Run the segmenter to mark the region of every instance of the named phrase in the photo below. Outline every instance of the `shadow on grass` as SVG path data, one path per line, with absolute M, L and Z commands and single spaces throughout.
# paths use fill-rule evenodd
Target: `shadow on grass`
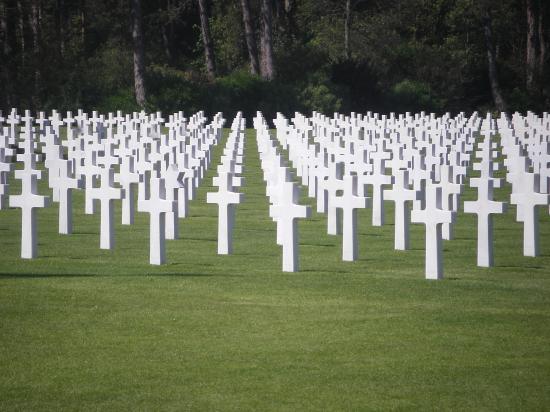
M 42 278 L 46 279 L 51 278 L 90 278 L 94 277 L 101 278 L 112 277 L 110 278 L 125 277 L 180 277 L 243 277 L 242 275 L 224 274 L 191 273 L 166 272 L 166 273 L 158 272 L 160 273 L 143 273 L 121 274 L 112 275 L 98 274 L 32 274 L 28 273 L 12 274 L 0 274 L 0 279 L 38 279 Z
M 182 237 L 178 240 L 187 240 L 200 241 L 213 242 L 217 242 L 217 238 L 196 238 L 184 236 L 185 237 Z
M 41 274 L 21 273 L 16 274 L 0 274 L 0 279 L 25 279 L 48 278 L 76 278 L 81 277 L 85 278 L 92 277 L 108 277 L 108 275 L 92 274 Z
M 321 244 L 309 243 L 303 242 L 305 243 L 300 242 L 299 245 L 301 246 L 305 246 L 322 247 L 328 247 L 330 248 L 338 246 L 335 244 Z
M 517 265 L 512 265 L 508 264 L 506 265 L 496 265 L 494 266 L 498 268 L 509 269 L 519 269 L 517 268 L 524 269 L 534 269 L 538 270 L 543 269 L 545 268 L 542 266 L 531 266 L 519 264 Z

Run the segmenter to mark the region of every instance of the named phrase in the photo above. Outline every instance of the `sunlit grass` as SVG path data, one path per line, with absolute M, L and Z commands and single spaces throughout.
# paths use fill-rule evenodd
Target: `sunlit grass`
M 359 212 L 360 259 L 356 262 L 341 262 L 341 239 L 326 234 L 326 216 L 314 213 L 311 219 L 300 221 L 300 273 L 281 273 L 281 252 L 275 241 L 275 224 L 268 218 L 268 207 L 253 131 L 247 132 L 244 203 L 238 206 L 234 237 L 234 256 L 216 256 L 217 208 L 204 202 L 213 174 L 213 167 L 190 206 L 191 216 L 181 221 L 181 239 L 167 242 L 167 265 L 156 267 L 148 264 L 148 215 L 139 213 L 133 226 L 120 226 L 120 208 L 117 204 L 115 250 L 99 250 L 99 216 L 84 215 L 83 193 L 74 194 L 74 235 L 66 236 L 57 234 L 57 206 L 39 211 L 39 258 L 31 261 L 19 259 L 20 210 L 0 210 L 0 410 L 70 409 L 285 410 L 322 409 L 545 409 L 550 403 L 550 216 L 541 209 L 541 258 L 522 257 L 522 226 L 516 222 L 513 208 L 505 215 L 495 217 L 495 268 L 476 268 L 475 216 L 459 213 L 453 241 L 444 243 L 445 280 L 437 282 L 424 280 L 424 226 L 412 225 L 410 252 L 393 251 L 392 203 L 386 203 L 386 226 L 371 227 L 369 210 Z M 474 199 L 475 193 L 468 190 L 463 198 Z M 216 149 L 214 159 L 218 160 L 223 142 Z M 506 189 L 496 195 L 505 200 Z

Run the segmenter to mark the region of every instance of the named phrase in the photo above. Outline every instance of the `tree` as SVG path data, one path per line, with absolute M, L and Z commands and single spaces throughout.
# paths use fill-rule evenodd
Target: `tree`
M 144 53 L 142 27 L 142 23 L 141 0 L 131 0 L 132 29 L 133 49 L 134 75 L 134 85 L 136 101 L 140 107 L 144 108 L 146 101 L 146 94 L 144 74 L 145 74 Z
M 215 76 L 215 62 L 213 45 L 211 37 L 210 32 L 207 9 L 206 8 L 205 0 L 198 0 L 200 17 L 201 23 L 201 31 L 203 43 L 206 66 L 207 74 L 209 80 L 214 80 Z
M 244 26 L 245 36 L 250 62 L 250 69 L 251 73 L 255 75 L 259 75 L 260 73 L 257 48 L 255 34 L 252 24 L 250 9 L 249 0 L 240 0 L 241 6 Z
M 352 6 L 351 4 L 351 0 L 346 0 L 345 17 L 344 40 L 344 55 L 347 60 L 351 59 L 350 42 L 351 15 L 351 10 Z
M 31 14 L 30 19 L 32 32 L 33 56 L 34 76 L 33 83 L 34 87 L 33 96 L 33 103 L 35 107 L 38 107 L 39 101 L 39 95 L 41 75 L 40 68 L 41 68 L 40 61 L 40 19 L 41 11 L 40 9 L 41 5 L 39 0 L 32 0 L 31 5 Z
M 539 85 L 541 85 L 542 75 L 543 77 L 546 54 L 546 42 L 544 28 L 544 1 L 538 0 L 525 0 L 526 24 L 526 84 L 527 90 L 532 93 L 536 92 Z
M 270 0 L 261 0 L 260 17 L 261 15 L 261 30 L 260 34 L 261 48 L 261 75 L 263 79 L 270 80 L 274 79 L 276 74 L 273 53 L 272 17 L 272 9 Z
M 362 0 L 356 0 L 354 1 L 350 0 L 346 0 L 345 8 L 344 31 L 344 56 L 346 60 L 351 60 L 351 48 L 350 44 L 351 40 L 351 34 L 352 14 L 354 9 L 358 4 L 362 2 Z
M 482 19 L 485 43 L 487 51 L 488 67 L 488 71 L 492 94 L 496 109 L 502 112 L 507 112 L 507 106 L 502 94 L 498 80 L 494 45 L 492 31 L 492 20 L 489 7 L 484 7 Z

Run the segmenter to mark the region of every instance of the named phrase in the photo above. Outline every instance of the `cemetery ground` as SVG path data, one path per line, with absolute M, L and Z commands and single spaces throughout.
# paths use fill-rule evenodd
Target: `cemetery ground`
M 204 202 L 225 140 L 216 146 L 213 165 L 190 205 L 190 217 L 181 220 L 179 240 L 167 241 L 167 264 L 157 267 L 149 265 L 148 214 L 137 213 L 134 226 L 120 225 L 120 204 L 116 206 L 115 248 L 111 251 L 99 250 L 99 215 L 84 215 L 84 193 L 74 192 L 74 235 L 57 234 L 57 205 L 39 211 L 39 257 L 34 260 L 20 260 L 20 210 L 14 209 L 0 211 L 0 410 L 78 409 L 210 410 L 503 409 L 542 410 L 550 406 L 550 219 L 547 209 L 540 209 L 541 257 L 522 257 L 522 224 L 515 222 L 515 208 L 494 217 L 495 267 L 490 269 L 476 267 L 476 215 L 459 213 L 453 241 L 444 241 L 444 281 L 427 281 L 424 277 L 424 225 L 411 225 L 411 251 L 394 251 L 392 202 L 386 202 L 386 224 L 380 228 L 370 225 L 370 209 L 359 211 L 359 261 L 341 261 L 341 237 L 326 235 L 326 216 L 317 214 L 299 221 L 300 272 L 281 273 L 281 250 L 275 241 L 275 224 L 270 220 L 254 132 L 248 129 L 245 150 L 245 202 L 237 206 L 233 256 L 217 256 L 217 206 Z M 505 200 L 508 187 L 496 191 L 496 200 Z M 468 188 L 461 199 L 474 200 L 475 191 Z M 11 192 L 18 193 L 18 182 L 11 179 Z M 313 204 L 302 190 L 301 204 Z

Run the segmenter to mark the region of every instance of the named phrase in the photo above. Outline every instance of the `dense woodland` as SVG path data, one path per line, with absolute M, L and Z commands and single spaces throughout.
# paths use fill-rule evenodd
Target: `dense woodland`
M 230 117 L 238 108 L 249 115 L 259 108 L 269 117 L 277 110 L 289 115 L 295 111 L 391 112 L 416 111 L 452 112 L 477 110 L 540 111 L 547 109 L 550 101 L 550 73 L 547 50 L 550 1 L 544 0 L 118 0 L 0 0 L 0 109 L 19 108 L 73 110 L 79 108 L 104 111 L 137 109 L 192 112 L 203 108 L 208 113 L 222 110 Z

